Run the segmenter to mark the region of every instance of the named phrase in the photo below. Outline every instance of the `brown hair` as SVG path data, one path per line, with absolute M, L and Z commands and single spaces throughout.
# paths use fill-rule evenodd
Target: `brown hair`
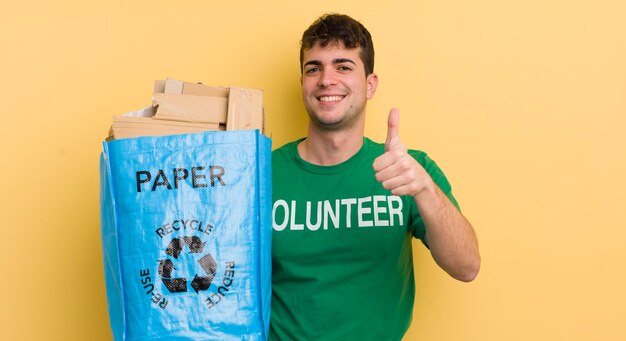
M 374 50 L 371 36 L 367 29 L 359 22 L 346 15 L 336 14 L 325 14 L 316 20 L 303 34 L 301 42 L 300 55 L 300 64 L 302 68 L 304 50 L 312 48 L 315 44 L 319 44 L 323 48 L 331 44 L 343 43 L 345 47 L 350 49 L 360 47 L 360 57 L 364 65 L 366 76 L 374 72 Z

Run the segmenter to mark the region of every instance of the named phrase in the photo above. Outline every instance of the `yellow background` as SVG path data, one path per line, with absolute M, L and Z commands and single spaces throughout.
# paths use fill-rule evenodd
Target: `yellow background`
M 469 285 L 454 281 L 438 269 L 423 246 L 415 242 L 417 292 L 413 321 L 406 340 L 626 340 L 626 179 L 626 6 L 622 0 L 434 1 L 236 1 L 12 1 L 0 11 L 1 210 L 0 237 L 0 338 L 4 340 L 107 340 L 111 338 L 106 305 L 99 220 L 98 157 L 112 116 L 149 105 L 154 79 L 168 77 L 214 85 L 232 85 L 264 89 L 267 128 L 276 147 L 305 133 L 306 120 L 299 93 L 298 41 L 303 30 L 320 14 L 331 11 L 347 13 L 362 21 L 374 36 L 379 89 L 368 110 L 366 135 L 383 141 L 389 107 L 401 108 L 401 134 L 404 144 L 427 151 L 446 172 L 464 211 L 474 225 L 480 241 L 483 264 L 478 278 Z

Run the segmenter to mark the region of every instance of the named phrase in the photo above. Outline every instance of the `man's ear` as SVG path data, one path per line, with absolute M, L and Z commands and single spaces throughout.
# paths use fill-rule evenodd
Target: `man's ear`
M 368 99 L 372 99 L 376 91 L 378 83 L 378 78 L 376 74 L 374 73 L 369 74 L 366 79 L 367 85 L 367 97 Z

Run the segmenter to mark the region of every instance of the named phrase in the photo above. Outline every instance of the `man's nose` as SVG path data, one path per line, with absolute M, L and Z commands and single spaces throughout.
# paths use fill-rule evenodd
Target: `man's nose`
M 321 87 L 328 87 L 336 84 L 337 82 L 336 76 L 332 70 L 325 70 L 321 72 L 320 77 L 318 81 L 318 85 Z

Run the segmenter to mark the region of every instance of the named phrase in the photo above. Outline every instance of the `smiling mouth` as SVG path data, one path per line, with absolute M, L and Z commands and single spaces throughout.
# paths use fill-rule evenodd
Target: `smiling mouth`
M 335 96 L 324 96 L 318 97 L 318 100 L 322 102 L 336 102 L 341 100 L 346 96 L 333 95 Z

